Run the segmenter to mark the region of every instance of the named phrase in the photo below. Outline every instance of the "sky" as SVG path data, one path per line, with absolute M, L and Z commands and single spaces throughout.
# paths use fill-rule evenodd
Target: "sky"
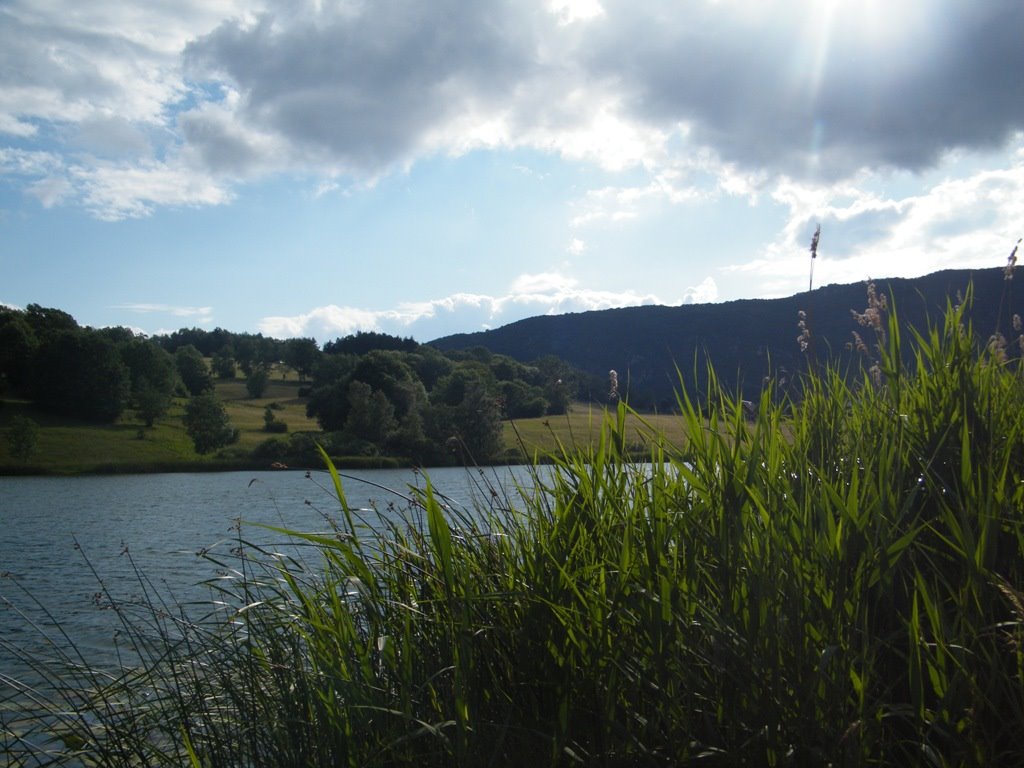
M 524 317 L 649 304 L 674 305 L 793 295 L 811 286 L 810 239 L 822 227 L 812 285 L 927 274 L 940 269 L 1002 267 L 1024 229 L 1024 8 L 1020 0 L 195 0 L 0 0 L 0 302 L 17 308 L 32 303 L 67 310 L 84 326 L 122 325 L 151 335 L 190 326 L 328 341 L 363 329 L 428 340 L 504 325 Z

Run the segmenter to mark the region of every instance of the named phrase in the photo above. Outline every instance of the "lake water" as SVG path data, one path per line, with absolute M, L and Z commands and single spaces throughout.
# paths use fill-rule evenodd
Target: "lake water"
M 206 550 L 227 551 L 237 545 L 239 522 L 244 539 L 261 544 L 283 544 L 285 536 L 246 524 L 262 523 L 300 531 L 325 531 L 341 514 L 328 474 L 282 471 L 52 478 L 0 478 L 0 696 L 7 676 L 20 677 L 27 673 L 23 656 L 49 653 L 42 632 L 60 642 L 60 626 L 90 661 L 110 659 L 114 646 L 118 618 L 102 595 L 98 577 L 116 598 L 132 601 L 143 596 L 137 573 L 143 573 L 155 592 L 177 601 L 200 599 L 196 585 L 216 575 L 216 566 L 196 553 Z M 449 468 L 429 470 L 430 481 L 452 509 L 472 510 L 503 503 L 517 483 L 531 484 L 528 467 L 504 467 L 475 470 Z M 425 488 L 424 475 L 407 470 L 371 470 L 342 473 L 347 501 L 371 525 L 409 508 L 410 487 Z

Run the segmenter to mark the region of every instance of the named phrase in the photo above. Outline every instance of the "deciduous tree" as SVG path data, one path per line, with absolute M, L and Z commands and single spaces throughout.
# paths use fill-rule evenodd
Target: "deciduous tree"
M 252 368 L 246 380 L 246 388 L 250 398 L 256 399 L 262 396 L 266 390 L 269 382 L 269 375 L 266 367 L 261 365 Z
M 183 420 L 186 430 L 193 442 L 197 453 L 206 454 L 238 440 L 238 430 L 232 429 L 225 407 L 213 392 L 205 392 L 191 398 L 186 405 Z
M 178 373 L 185 387 L 191 396 L 196 396 L 205 391 L 213 389 L 213 380 L 204 358 L 197 348 L 189 344 L 178 348 L 175 354 L 175 360 Z
M 139 417 L 149 427 L 168 410 L 178 379 L 174 358 L 161 347 L 150 340 L 136 339 L 121 345 L 120 349 L 122 358 L 130 372 L 132 402 Z
M 309 338 L 293 338 L 285 342 L 284 361 L 298 373 L 300 381 L 304 381 L 312 373 L 321 353 L 315 339 Z
M 33 396 L 40 405 L 50 410 L 70 416 L 87 420 L 109 422 L 117 420 L 130 400 L 130 373 L 115 345 L 108 339 L 94 331 L 83 329 L 76 331 L 60 331 L 43 342 L 35 356 Z

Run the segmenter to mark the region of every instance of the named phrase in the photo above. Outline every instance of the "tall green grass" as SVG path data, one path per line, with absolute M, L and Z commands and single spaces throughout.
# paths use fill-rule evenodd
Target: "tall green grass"
M 674 447 L 652 433 L 647 464 L 626 460 L 635 415 L 622 406 L 589 448 L 566 450 L 517 494 L 496 490 L 477 510 L 454 510 L 429 486 L 405 496 L 401 521 L 369 526 L 347 505 L 340 477 L 328 463 L 340 521 L 330 534 L 289 534 L 309 548 L 307 557 L 286 556 L 240 542 L 233 556 L 220 556 L 219 602 L 198 617 L 158 604 L 146 622 L 128 622 L 140 661 L 112 679 L 78 675 L 72 715 L 33 688 L 40 711 L 29 723 L 4 721 L 8 762 L 27 765 L 43 751 L 58 764 L 238 766 L 507 765 L 977 765 L 1024 765 L 1024 406 L 1022 370 L 980 350 L 960 308 L 949 308 L 942 324 L 905 339 L 891 317 L 872 352 L 877 368 L 851 376 L 829 369 L 808 373 L 797 402 L 765 390 L 753 419 L 710 380 L 711 401 L 679 400 L 687 442 Z M 44 732 L 61 736 L 35 749 Z

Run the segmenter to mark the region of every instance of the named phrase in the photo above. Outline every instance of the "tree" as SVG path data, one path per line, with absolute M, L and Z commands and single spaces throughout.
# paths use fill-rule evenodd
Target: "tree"
M 271 405 L 266 405 L 264 412 L 264 431 L 274 433 L 283 433 L 288 431 L 288 426 L 286 422 L 277 420 Z
M 348 391 L 348 416 L 345 423 L 345 430 L 355 437 L 383 446 L 387 437 L 397 426 L 394 407 L 382 391 L 375 391 L 366 383 L 359 381 L 351 381 Z
M 390 350 L 408 352 L 416 350 L 419 346 L 412 337 L 402 338 L 383 333 L 358 331 L 356 334 L 337 339 L 324 345 L 324 353 L 332 354 L 363 355 L 374 350 Z
M 348 415 L 348 402 L 347 398 L 348 380 L 342 380 L 314 388 L 306 407 L 306 413 L 308 417 L 316 419 L 322 430 L 327 431 L 335 431 L 343 428 Z
M 578 373 L 566 362 L 552 355 L 547 355 L 537 360 L 536 364 L 543 386 L 544 397 L 548 402 L 547 414 L 552 415 L 560 415 L 566 413 L 572 398 L 577 393 L 578 385 Z
M 251 369 L 246 381 L 246 388 L 250 398 L 256 399 L 263 395 L 269 383 L 269 375 L 266 367 L 261 365 Z
M 48 409 L 65 415 L 92 421 L 111 422 L 119 417 L 129 402 L 131 385 L 129 370 L 122 360 L 119 350 L 111 341 L 95 331 L 84 329 L 76 331 L 60 331 L 43 341 L 35 357 L 33 396 L 37 403 Z
M 78 324 L 70 314 L 59 309 L 43 307 L 37 304 L 31 303 L 26 308 L 24 317 L 33 330 L 37 338 L 44 339 L 63 331 L 75 331 L 79 330 Z
M 191 345 L 186 345 L 178 348 L 175 354 L 175 361 L 178 373 L 189 394 L 195 396 L 213 388 L 213 381 L 204 358 L 197 348 Z
M 425 390 L 420 380 L 404 360 L 404 355 L 398 352 L 374 350 L 361 357 L 352 372 L 351 379 L 366 382 L 372 389 L 381 391 L 394 406 L 396 417 L 401 420 L 411 410 L 417 407 L 425 398 Z
M 215 375 L 221 379 L 234 379 L 236 376 L 236 365 L 231 348 L 225 347 L 219 352 L 214 354 L 212 358 L 212 369 Z
M 498 393 L 490 371 L 475 360 L 466 360 L 438 382 L 432 393 L 428 433 L 437 443 L 451 446 L 462 460 L 480 462 L 494 458 L 503 447 L 500 403 Z
M 171 396 L 168 392 L 151 385 L 147 382 L 142 385 L 133 393 L 132 397 L 137 417 L 142 420 L 146 427 L 152 427 L 156 419 L 164 415 L 169 409 Z
M 234 343 L 235 359 L 243 373 L 246 377 L 250 376 L 255 367 L 258 350 L 258 346 L 254 337 L 248 334 L 244 334 L 237 337 Z
M 178 379 L 175 362 L 171 355 L 154 342 L 140 339 L 136 339 L 121 345 L 121 355 L 130 372 L 132 400 L 138 417 L 143 420 L 147 427 L 152 427 L 155 419 L 165 414 L 169 407 Z
M 31 378 L 31 362 L 38 345 L 34 331 L 25 318 L 23 312 L 0 307 L 0 393 L 8 386 L 19 392 L 24 391 Z
M 482 388 L 474 388 L 467 391 L 464 399 L 455 406 L 442 403 L 432 404 L 429 410 L 428 434 L 438 444 L 447 446 L 449 451 L 465 462 L 485 462 L 496 457 L 503 447 L 502 428 L 500 404 L 492 393 Z
M 191 398 L 186 405 L 183 420 L 187 433 L 193 441 L 197 453 L 206 454 L 237 441 L 239 434 L 238 430 L 232 429 L 225 407 L 213 392 L 205 392 Z
M 38 441 L 39 427 L 37 423 L 28 417 L 19 415 L 13 418 L 7 432 L 7 439 L 11 456 L 19 460 L 25 464 L 35 450 Z
M 393 406 L 395 417 L 401 424 L 409 413 L 422 407 L 427 395 L 422 384 L 410 367 L 402 359 L 402 353 L 383 351 L 373 351 L 357 359 L 346 378 L 315 386 L 307 406 L 307 415 L 316 418 L 325 431 L 343 430 L 350 408 L 348 398 L 350 382 L 357 381 L 365 383 L 374 391 L 380 391 Z M 317 367 L 317 381 L 325 370 L 333 368 L 331 363 Z M 348 360 L 342 355 L 343 369 L 349 369 Z M 327 356 L 324 360 L 330 360 L 332 356 Z
M 320 357 L 321 353 L 315 340 L 311 338 L 294 338 L 285 341 L 284 361 L 298 373 L 300 381 L 304 381 L 313 371 L 316 364 Z

